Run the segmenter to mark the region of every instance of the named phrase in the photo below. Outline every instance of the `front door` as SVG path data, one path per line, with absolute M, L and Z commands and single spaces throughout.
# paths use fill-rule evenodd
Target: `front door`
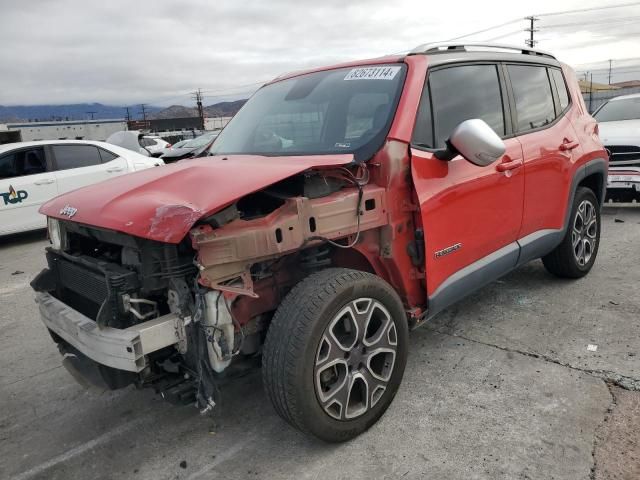
M 523 154 L 520 142 L 512 137 L 502 72 L 497 64 L 466 64 L 435 69 L 429 72 L 415 128 L 412 149 L 412 175 L 420 205 L 420 211 L 425 237 L 426 280 L 430 315 L 437 313 L 463 296 L 509 271 L 516 265 L 519 251 L 516 241 L 522 218 L 524 185 Z M 463 121 L 472 118 L 479 118 L 485 121 L 504 139 L 506 150 L 504 157 L 486 167 L 477 167 L 459 156 L 450 161 L 439 160 L 434 155 L 434 150 L 445 146 L 445 142 L 452 130 Z

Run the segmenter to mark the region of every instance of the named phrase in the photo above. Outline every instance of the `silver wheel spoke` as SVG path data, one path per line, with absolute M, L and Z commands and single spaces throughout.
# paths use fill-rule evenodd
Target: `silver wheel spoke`
M 596 238 L 597 230 L 597 219 L 593 218 L 586 228 L 586 235 L 591 238 L 594 239 Z
M 597 240 L 598 227 L 597 222 L 597 216 L 594 205 L 589 200 L 583 200 L 579 205 L 574 220 L 571 235 L 571 240 L 575 258 L 580 267 L 586 265 L 590 260 L 593 254 Z

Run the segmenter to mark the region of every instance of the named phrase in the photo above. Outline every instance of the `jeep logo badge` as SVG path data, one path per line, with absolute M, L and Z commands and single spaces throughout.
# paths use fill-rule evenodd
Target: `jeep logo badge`
M 4 205 L 15 204 L 20 203 L 28 197 L 28 191 L 22 190 L 16 191 L 13 186 L 9 185 L 9 191 L 5 193 L 0 193 L 4 201 Z
M 77 213 L 77 208 L 72 207 L 68 205 L 65 206 L 65 207 L 60 210 L 59 214 L 71 218 Z

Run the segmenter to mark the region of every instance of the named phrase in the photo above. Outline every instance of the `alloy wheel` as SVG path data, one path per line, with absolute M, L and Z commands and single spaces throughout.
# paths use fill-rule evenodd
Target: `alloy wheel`
M 339 311 L 329 323 L 324 332 L 315 355 L 314 380 L 317 397 L 324 411 L 336 420 L 350 420 L 361 416 L 375 406 L 385 392 L 393 371 L 398 347 L 396 327 L 387 309 L 377 300 L 370 298 L 359 298 L 350 302 Z
M 579 205 L 574 219 L 572 231 L 572 243 L 574 255 L 576 260 L 580 266 L 584 266 L 588 264 L 595 250 L 597 239 L 597 217 L 594 205 L 588 200 L 583 200 Z

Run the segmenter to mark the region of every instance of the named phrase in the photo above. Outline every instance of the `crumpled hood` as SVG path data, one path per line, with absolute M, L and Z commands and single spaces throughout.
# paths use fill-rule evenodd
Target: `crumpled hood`
M 630 120 L 603 122 L 598 122 L 599 134 L 600 138 L 604 145 L 640 145 L 640 119 L 638 120 Z
M 244 196 L 313 167 L 327 167 L 349 164 L 353 159 L 353 155 L 332 155 L 269 157 L 246 155 L 207 157 L 183 161 L 118 177 L 64 194 L 44 204 L 40 209 L 40 213 L 60 219 L 118 231 L 139 237 L 170 243 L 179 243 L 198 220 L 216 212 Z

